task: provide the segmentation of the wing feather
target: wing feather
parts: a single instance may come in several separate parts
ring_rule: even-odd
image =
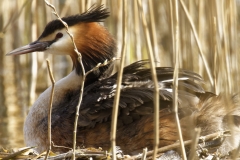
[[[147,66],[150,62],[143,60],[132,64],[124,68],[121,90],[119,108],[119,123],[123,124],[128,124],[139,118],[139,117],[153,113],[153,102],[154,85],[151,79],[151,74],[150,70]],[[83,100],[80,109],[79,123],[77,124],[81,127],[94,127],[98,123],[102,123],[111,120],[111,116],[116,87],[116,82],[117,72],[111,76],[102,79],[85,87],[83,95]],[[158,86],[160,92],[159,96],[161,101],[161,110],[169,108],[171,106],[173,94],[172,91],[173,74],[174,70],[170,67],[159,67],[156,68],[158,80],[159,81]],[[196,93],[204,93],[203,88],[198,84],[202,82],[202,77],[195,73],[179,69],[179,96],[179,102],[181,101],[181,97],[196,97]],[[79,90],[77,90],[69,96],[70,102],[62,102],[66,107],[60,110],[53,110],[54,117],[60,117],[55,115],[60,115],[63,117],[54,119],[55,120],[64,120],[69,119],[73,122],[75,115],[75,108],[78,102],[79,94]]]

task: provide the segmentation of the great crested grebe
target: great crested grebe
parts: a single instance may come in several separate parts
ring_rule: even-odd
[[[40,37],[35,41],[27,45],[14,50],[6,55],[17,55],[24,54],[36,51],[41,51],[47,53],[62,55],[70,55],[73,63],[73,69],[71,73],[56,83],[55,92],[53,101],[52,122],[52,140],[56,145],[72,147],[73,128],[76,106],[77,106],[82,76],[82,71],[77,59],[77,54],[74,52],[72,42],[63,25],[59,20],[54,20],[48,23]],[[119,108],[117,135],[117,145],[120,146],[124,153],[131,154],[141,152],[144,147],[152,148],[153,140],[153,84],[150,70],[146,65],[149,61],[143,60],[134,63],[124,68]],[[117,74],[109,75],[104,74],[110,70],[110,65],[100,68],[89,75],[86,80],[85,85],[78,124],[77,141],[78,146],[110,148],[110,125],[113,102],[116,86],[116,82]],[[202,131],[201,135],[204,135],[228,128],[226,117],[230,116],[234,116],[234,127],[238,132],[239,122],[239,107],[233,107],[234,109],[230,111],[226,110],[224,101],[218,96],[213,95],[209,96],[199,84],[203,80],[198,74],[185,70],[179,70],[179,111],[179,115],[184,139],[191,139],[190,129],[189,131],[190,126],[196,127],[201,127]],[[89,10],[81,14],[62,18],[69,26],[69,30],[73,35],[77,48],[83,57],[83,63],[86,71],[90,70],[98,64],[113,58],[116,50],[115,41],[106,29],[98,23],[108,17],[110,13],[102,6],[97,7],[93,7]],[[159,147],[171,144],[178,140],[177,130],[172,109],[172,92],[173,68],[169,67],[159,67],[156,68],[159,85],[161,105],[160,116],[160,143]],[[24,125],[24,137],[27,146],[37,146],[37,150],[41,152],[48,149],[47,136],[47,128],[49,100],[52,87],[48,87],[39,97],[30,109]],[[226,153],[236,147],[239,143],[239,139],[235,136],[235,142],[225,141],[218,149]],[[53,151],[66,151],[62,148],[53,148]],[[228,105],[238,106],[238,102],[233,101]]]

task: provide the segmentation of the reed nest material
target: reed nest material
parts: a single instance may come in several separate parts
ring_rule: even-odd
[[[208,157],[217,158],[227,158],[230,156],[222,156],[221,153],[208,153],[207,149],[203,147],[208,145],[206,145],[206,141],[207,142],[218,139],[222,139],[222,138],[230,136],[230,132],[228,131],[220,131],[222,132],[218,132],[204,136],[200,137],[198,141],[198,149],[196,149],[197,155],[199,157],[195,157],[196,160],[196,158],[203,159]],[[26,148],[22,148],[17,151],[12,151],[4,149],[3,148],[0,152],[0,157],[2,160],[9,159],[37,159],[41,160],[45,159],[46,152],[40,154],[35,152],[34,149],[36,147],[24,147]],[[100,148],[96,149],[97,148],[88,148],[84,149],[77,149],[75,155],[76,159],[91,159],[89,158],[98,159],[112,159],[112,155],[108,151],[104,151]],[[117,159],[132,160],[142,159],[144,154],[146,155],[144,159],[152,159],[153,153],[153,151],[147,151],[144,153],[145,148],[144,150],[143,148],[143,153],[139,153],[139,154],[134,156],[124,155],[119,149],[117,155]],[[164,158],[164,154],[166,154],[168,150],[172,151],[179,148],[180,144],[179,142],[175,142],[177,143],[167,146],[158,149],[157,154],[158,152],[157,157],[161,157],[161,155],[163,160]],[[52,160],[63,159],[67,159],[72,157],[72,151],[68,151],[70,152],[62,153],[53,153],[51,152],[48,158],[48,159]],[[187,140],[189,141],[184,141],[184,143],[185,147],[190,146],[193,142],[193,140]],[[181,156],[174,152],[170,154],[167,155],[174,157],[175,160],[177,156],[178,157],[181,158],[179,157]],[[170,157],[165,157],[168,158]]]

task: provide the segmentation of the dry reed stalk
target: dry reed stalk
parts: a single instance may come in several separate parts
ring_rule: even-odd
[[[159,65],[161,62],[160,57],[159,59],[160,55],[159,52],[157,39],[156,28],[155,18],[154,13],[154,9],[152,0],[149,0],[148,3],[150,19],[151,24],[150,22],[151,29],[150,32],[152,39],[152,46],[154,53],[154,58],[156,63],[157,61],[156,66],[160,66]]]
[[[214,81],[213,80],[210,70],[209,66],[203,53],[203,52],[200,41],[199,40],[195,27],[195,25],[193,23],[191,16],[190,16],[186,7],[183,1],[181,0],[180,1],[180,3],[185,13],[185,14],[187,17],[193,32],[195,40],[196,40],[199,51],[200,54],[206,70],[209,80],[212,86],[213,86]]]
[[[31,68],[30,73],[30,77],[31,81],[30,79],[29,99],[28,106],[33,106],[31,105],[35,102],[36,96],[36,91],[35,93],[37,82],[38,66],[37,59],[37,55],[35,54],[30,54],[29,57],[30,55]],[[36,19],[36,14],[33,14],[33,18],[32,16],[33,23],[31,24],[31,28],[32,34],[29,34],[32,36],[28,38],[32,39],[30,40],[37,39],[36,31],[37,31],[36,23],[37,17]],[[33,0],[31,7],[31,8],[35,8],[36,7],[36,3],[38,2],[34,1]]]
[[[20,16],[26,7],[27,4],[31,2],[27,0],[23,3],[23,4],[18,12],[14,12],[8,21],[7,21],[3,27],[0,31],[0,38],[3,38],[6,33],[10,27],[9,26],[13,23],[18,19],[19,19]],[[3,2],[2,0],[1,2]],[[3,26],[3,23],[2,24]]]
[[[198,143],[201,130],[201,128],[195,128],[192,140],[191,147],[190,148],[191,150],[189,155],[188,158],[190,160],[196,159],[196,148]]]
[[[79,114],[80,106],[82,101],[84,86],[86,76],[85,73],[85,69],[82,62],[82,56],[78,50],[74,41],[73,35],[69,32],[67,23],[63,21],[59,15],[58,14],[54,6],[50,4],[47,0],[45,0],[46,5],[50,7],[53,11],[53,13],[61,22],[65,27],[67,33],[71,39],[74,49],[75,52],[78,56],[78,60],[82,70],[82,75],[83,75],[82,79],[81,84],[80,94],[78,103],[76,107],[76,111],[74,124],[73,137],[73,150],[72,159],[75,160],[76,144],[77,127]]]
[[[228,35],[229,35],[228,31],[229,29],[227,24],[228,22],[228,17],[226,12],[228,12],[227,9],[229,0],[228,2],[226,1],[227,4],[224,4],[225,1],[222,1],[222,3],[216,2],[220,4],[217,5],[221,5],[221,12],[220,16],[222,20],[223,30],[223,57],[222,55],[223,61],[225,74],[228,78],[226,79],[227,83],[226,90],[225,89],[226,94],[228,94],[232,92],[232,86],[231,84],[232,82],[230,74],[230,66],[229,61],[230,63],[229,54],[229,43],[228,39],[229,39]],[[223,8],[226,7],[226,9]]]
[[[107,4],[107,0],[100,0],[99,4]]]
[[[24,13],[24,18],[31,20],[26,22],[24,27],[26,27],[24,31],[24,35],[26,36],[26,40],[28,41],[32,41],[32,32],[33,26],[32,22],[34,18],[33,15],[28,13],[32,13],[32,9],[33,1],[26,5],[26,9]],[[36,82],[32,81],[34,82],[30,81],[33,80],[31,74],[27,74],[25,72],[26,76],[27,80],[26,79],[27,84],[23,84],[25,85],[23,90],[27,88],[27,90],[25,90],[25,93],[27,98],[25,104],[26,105],[28,106],[28,109],[31,105],[30,98],[32,93],[29,94],[29,92],[31,88]],[[28,73],[31,73],[31,70],[35,70],[32,68],[35,68],[34,65],[31,64],[32,57],[33,57],[31,53],[30,55],[22,57],[19,57],[20,61],[22,60],[20,59],[26,59],[23,61],[25,61],[27,68]],[[24,73],[21,74],[24,74],[25,73],[22,71],[20,71]],[[30,59],[28,62],[28,58]],[[22,39],[17,39],[20,40]],[[29,84],[31,85],[28,85]]]
[[[86,10],[90,8],[92,3],[92,0],[86,0],[85,3]]]
[[[118,1],[117,4],[118,2],[117,6],[118,6],[115,11],[116,17],[115,17],[117,22],[115,28],[116,28],[115,31],[115,37],[117,42],[116,46],[117,44],[117,48],[122,48],[122,44],[123,34],[122,32],[123,30],[122,26],[123,28],[122,22],[123,24],[123,16],[122,18],[123,12],[122,14],[123,8],[122,10],[123,4],[122,5],[123,1]],[[120,57],[121,55],[121,51],[116,53],[117,57]],[[117,70],[119,66],[118,64],[117,68]],[[111,7],[114,8],[114,6]]]
[[[146,148],[144,148],[143,151],[142,155],[141,160],[146,160],[147,153],[148,149]]]
[[[148,56],[149,60],[150,58],[150,68],[153,82],[154,86],[154,96],[153,100],[154,108],[154,146],[153,144],[154,152],[153,156],[154,160],[157,154],[157,150],[159,143],[159,117],[160,115],[159,110],[160,106],[159,101],[159,90],[157,77],[156,68],[154,60],[154,54],[153,49],[151,45],[150,37],[148,28],[146,18],[143,12],[143,8],[141,0],[138,0],[138,5],[140,16],[141,18],[144,31],[144,34],[147,42]]]
[[[47,64],[48,71],[50,79],[52,83],[51,95],[50,98],[49,105],[48,120],[48,139],[49,147],[46,154],[45,159],[46,160],[48,156],[50,151],[51,151],[51,121],[52,107],[54,94],[55,84],[55,80],[53,76],[52,69],[51,69],[49,60],[46,60]]]
[[[230,25],[229,29],[230,45],[230,50],[232,53],[232,57],[235,57],[233,63],[232,62],[232,67],[231,69],[235,71],[235,75],[236,76],[233,76],[234,73],[231,72],[231,76],[235,77],[236,78],[232,78],[233,81],[232,86],[234,90],[233,89],[233,93],[239,93],[239,85],[235,85],[236,82],[240,82],[239,65],[240,58],[238,50],[238,37],[237,39],[238,32],[237,27],[238,29],[238,24],[237,19],[238,21],[238,14],[240,13],[236,11],[239,9],[239,5],[236,4],[240,2],[238,2],[234,0],[232,0],[228,3],[230,3],[229,8],[230,15],[229,19],[230,19],[229,25]]]
[[[61,18],[62,17],[66,15],[67,15],[67,13],[70,7],[70,2],[72,1],[69,0],[67,1],[66,2],[62,9],[60,13]]]
[[[218,83],[217,76],[218,78],[217,63],[217,56],[218,58],[217,49],[217,42],[216,38],[217,34],[217,26],[216,19],[217,18],[213,17],[213,22],[214,20],[213,27],[213,31],[214,37],[213,37],[214,53],[214,59],[213,70],[214,86],[213,85],[214,89],[214,93],[216,94],[219,94]]]
[[[141,60],[142,58],[141,46],[142,42],[140,36],[139,38],[140,34],[140,29],[139,14],[138,5],[136,0],[134,2],[133,0],[134,10],[134,35],[133,34],[134,40],[133,39],[135,46],[134,45],[135,60]]]
[[[114,98],[112,114],[111,129],[111,133],[110,138],[112,150],[112,159],[114,160],[118,159],[116,157],[116,136],[118,112],[120,96],[121,87],[123,70],[125,63],[126,52],[126,48],[127,34],[126,36],[127,30],[127,5],[126,0],[123,0],[122,15],[123,19],[122,28],[123,37],[121,53],[120,66],[119,71],[118,69],[117,84],[115,95]]]
[[[204,42],[204,38],[203,33],[204,33],[203,31],[203,27],[202,27],[204,23],[204,12],[205,14],[204,9],[205,1],[199,1],[198,8],[198,29],[197,34],[198,32],[199,40],[202,42]],[[197,69],[199,74],[202,75],[204,69],[202,64],[204,63],[202,61],[199,57],[198,59],[198,69]]]
[[[79,4],[79,9],[81,14],[82,13],[85,11],[86,11],[86,6],[85,8],[86,1],[85,0],[81,0]]]
[[[221,46],[219,55],[221,64],[221,71],[219,68],[218,72],[222,71],[221,72],[224,77],[222,81],[222,84],[223,82],[224,86],[222,86],[224,92],[220,94],[224,95],[224,98],[226,103],[225,107],[227,112],[233,109],[230,104],[229,95],[233,93],[233,88],[235,88],[236,87],[232,85],[237,82],[235,81],[236,77],[231,73],[233,69],[232,61],[235,59],[231,59],[233,53],[232,52],[230,48],[231,48],[230,40],[230,33],[229,33],[232,27],[231,28],[231,23],[229,23],[230,17],[234,17],[234,15],[231,15],[232,12],[229,11],[231,7],[230,1],[220,1],[223,3],[217,3],[215,0],[216,7],[218,12],[219,20],[217,24],[218,25],[222,27],[222,38],[219,46]],[[227,120],[230,129],[233,134],[235,133],[234,130],[234,121],[233,117],[229,117]],[[233,137],[232,139],[232,143],[234,141]]]
[[[180,53],[179,46],[179,23],[178,6],[178,0],[175,0],[174,3],[174,7],[172,7],[175,14],[172,14],[174,18],[174,21],[173,19],[175,30],[174,28],[175,34],[174,38],[175,44],[175,57],[173,81],[173,109],[175,116],[175,120],[177,125],[177,129],[180,143],[181,153],[184,160],[186,160],[187,159],[185,149],[183,142],[183,138],[181,128],[180,122],[178,114],[178,76],[179,60],[178,58]]]
[[[176,53],[175,48],[176,50],[175,46],[176,46],[175,42],[174,25],[173,10],[173,6],[172,2],[173,4],[172,0],[170,0],[169,3],[170,17],[170,21],[171,31],[170,29],[171,33],[172,47],[173,53]],[[175,56],[177,55],[173,54],[173,61],[172,59],[174,65],[174,60],[176,59]]]
[[[2,107],[2,109],[0,111],[0,117],[6,117],[7,113],[7,108],[5,104],[6,104],[5,101],[6,97],[7,97],[4,93],[5,89],[4,82],[4,76],[0,76],[0,104]],[[3,44],[3,39],[2,39],[4,35],[3,31],[2,31],[4,26],[3,25],[3,12],[4,11],[0,10],[0,53],[3,53],[4,51],[3,47],[4,43]],[[4,54],[0,54],[0,72],[2,73],[4,70]],[[1,0],[0,4],[1,6],[3,2]]]

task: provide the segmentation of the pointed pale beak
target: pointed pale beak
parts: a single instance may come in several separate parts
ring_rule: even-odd
[[[33,42],[29,44],[22,47],[16,49],[6,54],[6,56],[13,55],[19,55],[33,52],[40,51],[45,51],[49,46],[49,41],[42,42],[38,41],[34,41],[36,42]]]

